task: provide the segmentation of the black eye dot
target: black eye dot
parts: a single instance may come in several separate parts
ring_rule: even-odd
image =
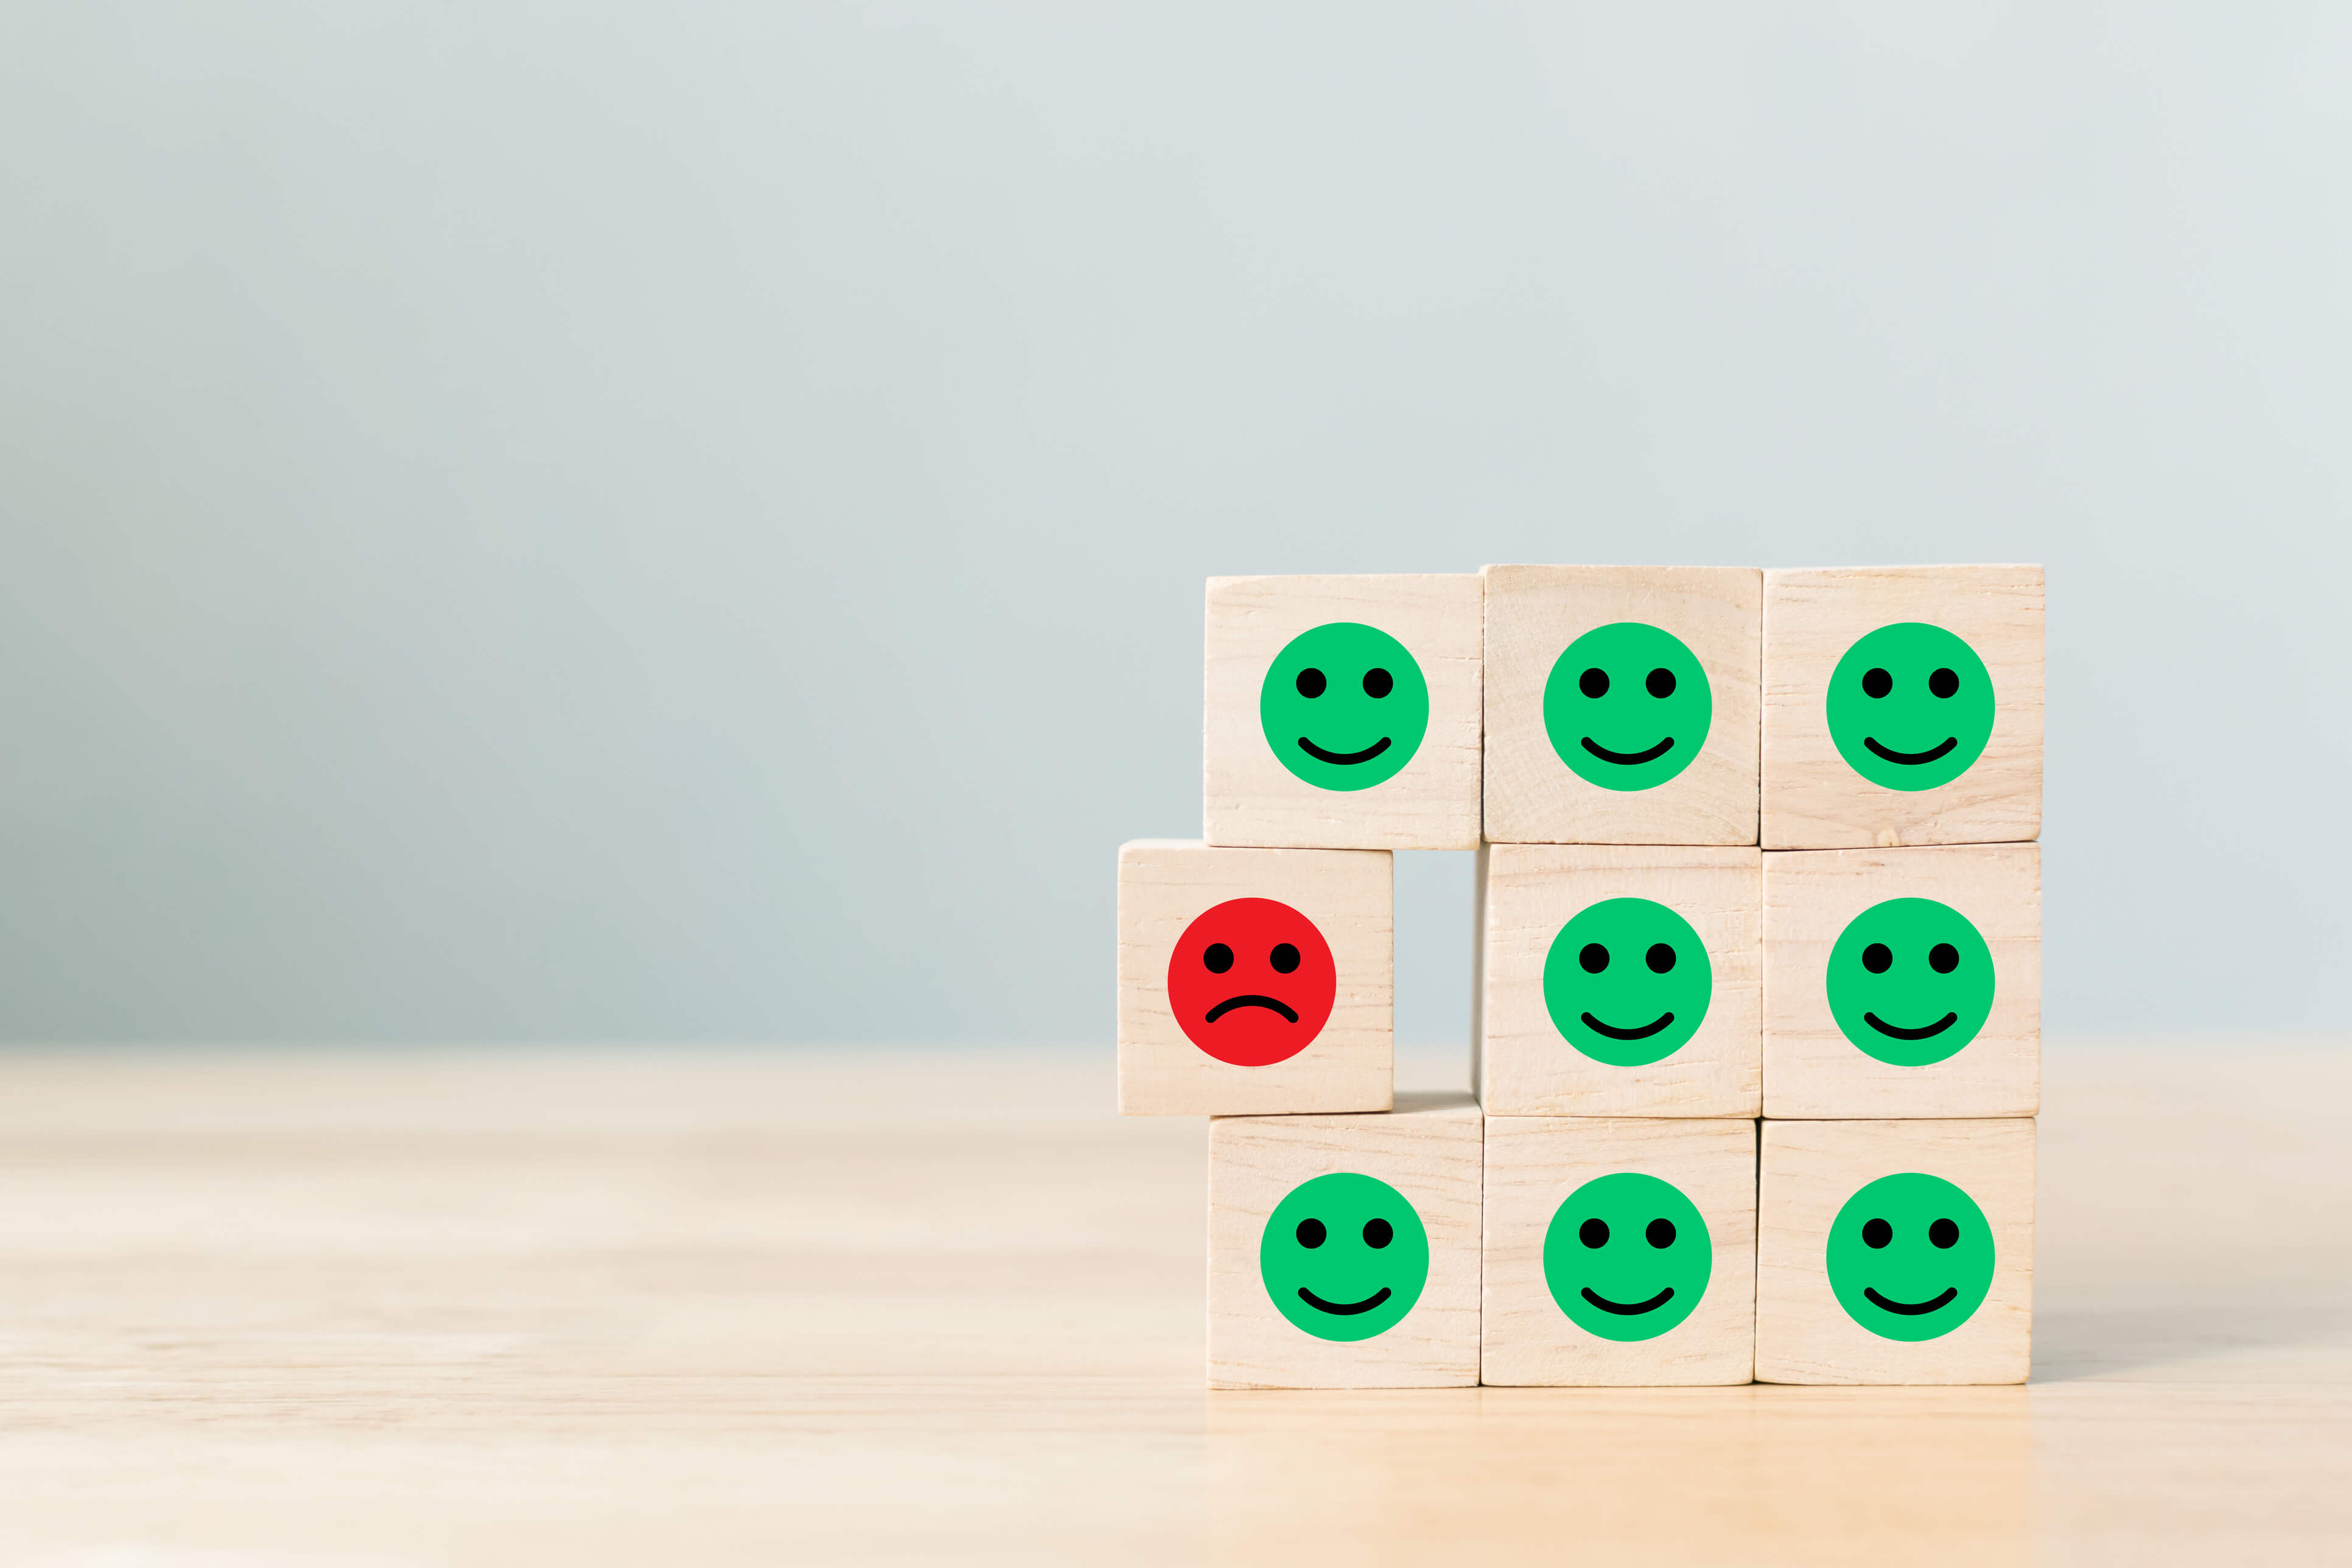
[[[1928,1237],[1932,1244],[1939,1248],[1948,1248],[1955,1245],[1959,1237],[1959,1229],[1955,1221],[1948,1217],[1936,1219],[1928,1228]]]
[[[1309,1249],[1319,1247],[1327,1238],[1327,1227],[1319,1219],[1309,1217],[1300,1221],[1296,1230],[1296,1237],[1299,1245]]]
[[[1609,1227],[1604,1221],[1596,1216],[1586,1219],[1579,1227],[1578,1236],[1581,1243],[1589,1248],[1599,1248],[1607,1243],[1610,1234]]]
[[[1311,699],[1319,697],[1326,690],[1328,683],[1325,674],[1318,668],[1309,667],[1300,671],[1296,679],[1295,685],[1301,697]]]
[[[1223,973],[1232,968],[1234,959],[1233,950],[1226,944],[1220,942],[1212,944],[1202,952],[1202,963],[1212,973]]]
[[[1873,1218],[1865,1222],[1862,1229],[1862,1238],[1867,1246],[1873,1248],[1883,1248],[1891,1243],[1893,1233],[1891,1225],[1883,1218]]]
[[[1948,943],[1937,943],[1930,950],[1928,960],[1931,969],[1939,973],[1950,973],[1957,967],[1959,957],[1955,947]]]
[[[1671,696],[1676,688],[1676,678],[1671,670],[1664,668],[1657,668],[1649,672],[1644,683],[1647,690],[1654,698],[1662,699]]]
[[[1676,1229],[1671,1221],[1662,1216],[1650,1222],[1645,1230],[1645,1238],[1653,1247],[1662,1249],[1672,1246],[1676,1237]]]
[[[1864,968],[1872,973],[1884,973],[1891,965],[1893,956],[1889,948],[1882,943],[1874,942],[1866,946],[1862,955],[1862,962]]]
[[[1610,682],[1606,672],[1597,668],[1588,668],[1580,676],[1578,685],[1581,693],[1589,699],[1597,699],[1606,694]]]
[[[1928,679],[1928,687],[1933,695],[1940,699],[1948,699],[1956,693],[1958,688],[1958,679],[1955,671],[1948,668],[1939,668],[1931,673]]]
[[[1391,1221],[1376,1217],[1366,1222],[1362,1233],[1366,1245],[1375,1249],[1386,1247],[1393,1238],[1394,1232]]]
[[[1862,686],[1866,695],[1874,699],[1885,697],[1892,689],[1893,681],[1890,673],[1882,668],[1873,668],[1865,672],[1862,678]]]
[[[1363,678],[1362,687],[1367,695],[1376,699],[1387,697],[1393,689],[1394,681],[1391,672],[1382,668],[1375,668],[1369,670]]]
[[[1295,945],[1286,942],[1276,945],[1270,952],[1269,961],[1273,968],[1278,973],[1287,974],[1297,970],[1301,961],[1299,951]]]
[[[1597,973],[1605,970],[1609,962],[1609,952],[1605,946],[1597,942],[1586,944],[1580,952],[1579,961],[1581,967],[1587,973]]]
[[[1662,974],[1669,972],[1675,966],[1676,953],[1671,945],[1662,942],[1651,945],[1645,955],[1645,962],[1652,972]]]

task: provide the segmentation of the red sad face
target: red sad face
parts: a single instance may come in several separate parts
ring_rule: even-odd
[[[1276,900],[1244,897],[1218,904],[1194,919],[1175,945],[1168,973],[1168,995],[1172,1011],[1187,1037],[1204,1052],[1233,1066],[1259,1066],[1280,1062],[1299,1052],[1318,1036],[1328,1019],[1336,995],[1336,968],[1330,951],[1320,931],[1300,912]]]

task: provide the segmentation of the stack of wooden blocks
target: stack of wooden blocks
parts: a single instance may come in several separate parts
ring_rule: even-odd
[[[1209,1380],[1214,1387],[2009,1383],[2028,1373],[2039,1009],[2043,578],[2035,565],[1789,570],[1517,565],[1471,574],[1213,578],[1207,595],[1204,840],[1126,844],[1119,866],[1119,1099],[1124,1114],[1210,1116]],[[1472,1097],[1393,1093],[1391,851],[1476,848]]]

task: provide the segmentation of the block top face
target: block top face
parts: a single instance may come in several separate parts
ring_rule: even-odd
[[[1485,837],[1492,842],[1749,845],[1757,843],[1762,572],[1755,568],[1491,565],[1485,569]]]
[[[1762,839],[1765,847],[1855,847],[2021,841],[2038,837],[2041,803],[2043,687],[2043,571],[2038,564],[1780,569],[1765,574]]]
[[[1479,834],[1481,602],[1479,578],[1467,574],[1211,578],[1207,589],[1204,730],[1205,838],[1214,846],[1384,848],[1474,848]]]

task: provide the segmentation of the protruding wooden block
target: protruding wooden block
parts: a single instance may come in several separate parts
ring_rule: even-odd
[[[1752,845],[1758,842],[1762,573],[1755,568],[1491,565],[1485,568],[1485,837],[1494,842]]]
[[[1762,1129],[1755,1374],[1759,1381],[1811,1384],[2005,1384],[2024,1382],[2030,1369],[2035,1126],[2031,1120],[1766,1121]]]
[[[1483,1119],[1466,1095],[1407,1093],[1386,1114],[1217,1118],[1210,1131],[1209,1382],[1216,1388],[1465,1387],[1478,1383]]]
[[[1497,845],[1481,850],[1478,866],[1474,1081],[1486,1112],[1500,1116],[1754,1117],[1760,1106],[1762,988],[1759,853],[1752,848]]]
[[[1195,1115],[1386,1110],[1393,1088],[1391,857],[1384,851],[1212,848],[1192,841],[1143,840],[1122,845],[1119,858],[1119,1106],[1123,1115]]]
[[[2040,1079],[2040,863],[2038,844],[1867,850],[1776,851],[1764,853],[1764,1114],[1773,1118],[2017,1118],[2037,1113]]]
[[[1757,1129],[1751,1121],[1494,1117],[1486,1121],[1481,1377],[1488,1384],[1644,1385],[1746,1384],[1753,1369]]]
[[[1467,574],[1211,578],[1207,589],[1205,710],[1205,839],[1217,846],[1468,849],[1479,841],[1481,580]]]
[[[2039,836],[2042,774],[2043,570],[2037,564],[1769,570],[1765,574],[1761,845],[1767,848],[1882,847],[2032,840]]]

